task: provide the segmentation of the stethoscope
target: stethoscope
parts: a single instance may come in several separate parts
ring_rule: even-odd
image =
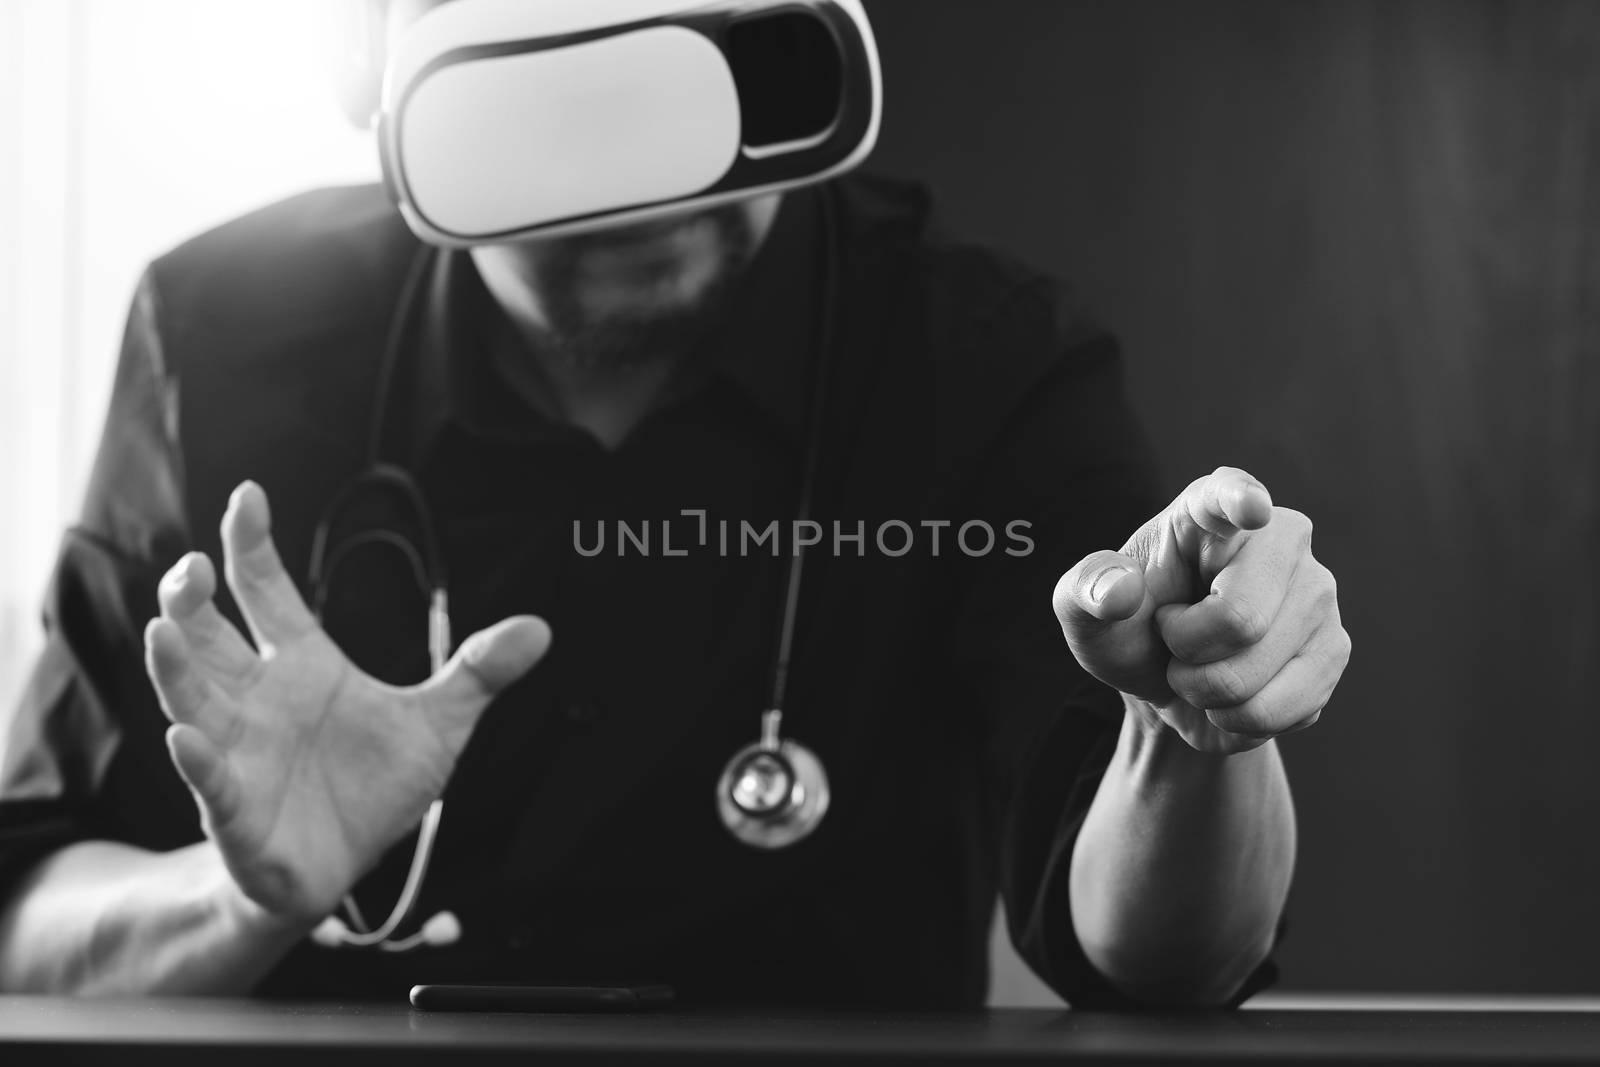
[[[405,469],[382,461],[384,425],[407,332],[436,250],[424,245],[411,262],[387,333],[370,422],[367,469],[334,499],[315,527],[308,571],[312,608],[320,619],[337,569],[358,547],[381,546],[400,553],[428,601],[428,652],[431,673],[443,670],[453,650],[445,566],[431,510],[418,484]],[[795,547],[784,579],[783,607],[759,738],[730,757],[716,785],[716,810],[727,830],[745,845],[767,850],[783,849],[811,835],[826,814],[830,800],[829,780],[820,759],[808,748],[782,733],[784,710],[805,558],[803,546]],[[443,798],[433,799],[421,821],[411,863],[395,905],[381,924],[370,926],[353,896],[345,895],[340,914],[329,915],[311,932],[314,943],[324,947],[359,947],[394,953],[453,944],[461,938],[461,924],[453,912],[439,911],[408,937],[394,936],[407,923],[421,894],[443,815]],[[810,520],[821,453],[824,409],[832,354],[839,251],[833,189],[823,186],[819,196],[821,246],[818,262],[819,315],[812,356],[812,393],[796,527]],[[394,529],[371,527],[349,535],[333,545],[335,528],[356,502],[381,493],[390,496],[410,514],[417,535],[415,542]]]

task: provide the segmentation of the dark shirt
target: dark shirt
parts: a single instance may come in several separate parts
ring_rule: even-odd
[[[1020,953],[1063,996],[1079,1005],[1117,1001],[1074,939],[1067,892],[1072,845],[1116,739],[1120,700],[1076,666],[1049,606],[1055,579],[1089,550],[1117,546],[1158,507],[1143,443],[1123,397],[1116,345],[1041,276],[992,254],[937,237],[920,190],[878,179],[837,183],[841,254],[815,514],[829,538],[806,559],[785,728],[826,762],[833,806],[815,835],[785,851],[761,852],[734,841],[717,818],[713,788],[730,754],[755,739],[765,702],[787,558],[737,550],[739,530],[796,517],[817,317],[818,193],[794,193],[696,359],[698,384],[651,413],[614,452],[583,431],[539,415],[494,369],[506,326],[464,252],[432,256],[385,422],[385,449],[412,468],[438,518],[457,639],[513,613],[540,613],[556,634],[549,657],[489,707],[449,784],[443,829],[418,918],[449,907],[465,926],[459,945],[401,955],[300,946],[263,983],[264,994],[392,996],[417,981],[665,981],[688,1002],[940,1007],[979,1006],[985,995],[987,930],[998,888]],[[303,583],[314,529],[332,498],[365,468],[380,358],[415,242],[377,189],[346,189],[299,196],[199,237],[153,263],[137,292],[83,519],[66,534],[47,603],[48,643],[10,727],[0,774],[0,878],[71,840],[101,838],[166,850],[201,839],[196,811],[162,747],[165,724],[142,665],[142,635],[162,572],[190,548],[221,559],[217,524],[235,484],[252,477],[268,491],[284,563]],[[424,639],[422,596],[403,570],[375,558],[343,573],[328,605],[328,627],[358,662],[382,677],[414,674]],[[404,841],[360,887],[368,916],[386,914],[411,851]],[[991,552],[969,556],[955,539],[967,520],[987,520],[998,539]],[[649,555],[618,542],[616,522],[651,531]],[[865,538],[832,547],[833,522]],[[717,551],[722,521],[735,549]]]

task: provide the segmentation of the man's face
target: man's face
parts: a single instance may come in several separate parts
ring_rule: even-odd
[[[572,358],[589,363],[626,363],[659,356],[690,342],[726,297],[755,253],[778,201],[771,196],[577,235],[476,249],[474,254],[481,267],[513,274],[535,299],[546,330]]]
[[[512,279],[528,292],[528,303],[560,346],[582,362],[627,362],[671,346],[696,331],[752,258],[777,208],[777,196],[767,196],[574,235],[477,248],[473,256],[485,273]],[[388,41],[392,50],[406,28],[428,11],[450,0],[390,0],[387,10]]]

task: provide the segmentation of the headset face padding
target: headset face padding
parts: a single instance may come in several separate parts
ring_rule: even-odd
[[[454,0],[430,11],[404,32],[386,66],[379,132],[385,181],[412,230],[425,241],[450,247],[507,241],[619,225],[820,181],[856,166],[874,145],[881,116],[881,75],[870,27],[856,0]]]

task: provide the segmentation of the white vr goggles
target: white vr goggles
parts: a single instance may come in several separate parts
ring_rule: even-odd
[[[881,113],[881,77],[875,43],[860,0],[452,0],[426,13],[402,35],[386,66],[378,134],[385,181],[411,229],[426,242],[455,247],[569,233],[637,221],[824,180],[856,166],[875,144]]]

